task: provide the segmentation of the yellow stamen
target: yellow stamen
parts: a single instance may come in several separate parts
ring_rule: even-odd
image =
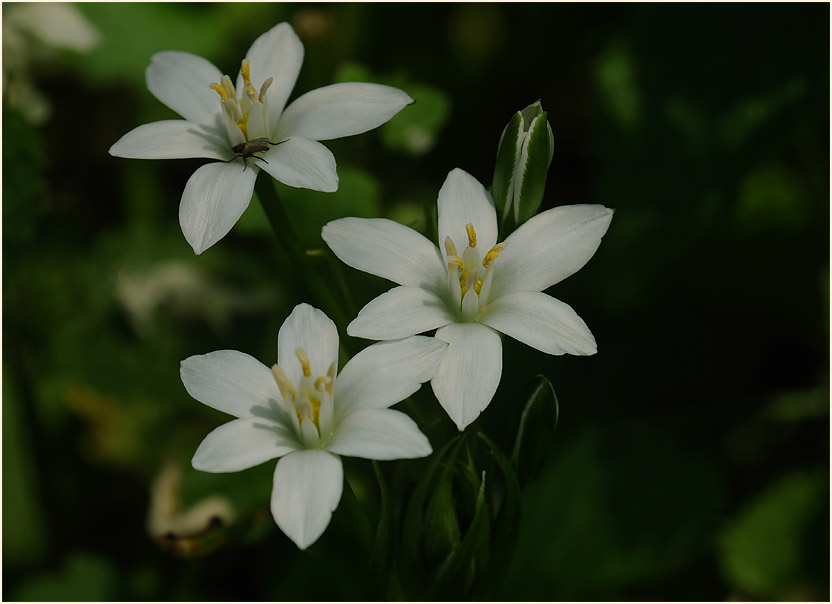
[[[479,295],[481,291],[483,284],[483,279],[478,279],[475,285],[475,292]]]
[[[457,249],[453,241],[450,236],[446,236],[444,243],[446,251],[446,253],[449,258],[454,256],[458,256]]]
[[[477,246],[477,236],[473,226],[474,225],[470,223],[465,226],[467,232],[469,243],[469,247],[474,248]]]
[[[336,368],[336,362],[332,362],[330,366],[327,373],[328,381],[326,387],[326,389],[330,396],[332,396],[334,392],[334,388]]]
[[[315,389],[320,392],[324,391],[329,384],[332,380],[330,376],[322,376],[317,378],[314,384]]]
[[[488,252],[486,254],[482,262],[483,267],[488,268],[492,261],[498,258],[500,252],[506,247],[506,243],[501,243],[496,245]]]
[[[228,75],[224,75],[221,79],[221,85],[224,87],[229,98],[236,100],[236,95],[234,87],[232,81]]]
[[[288,377],[279,366],[276,364],[272,366],[272,372],[276,382],[285,401],[295,401],[297,398],[297,392]]]
[[[460,271],[463,271],[465,267],[463,260],[457,256],[448,256],[448,265],[449,271],[453,266],[457,266]]]
[[[310,361],[308,355],[304,349],[298,348],[296,351],[296,355],[300,361],[302,368],[304,376],[307,377],[311,376],[311,366]]]
[[[246,87],[251,87],[250,68],[250,63],[248,59],[244,59],[241,64],[241,73],[244,83]]]
[[[260,92],[258,99],[260,103],[264,103],[265,96],[266,92],[273,81],[273,77],[268,77],[264,82],[261,87]]]
[[[227,98],[228,100],[228,95],[226,91],[220,84],[216,83],[211,83],[210,88],[216,91],[221,97],[224,102]]]

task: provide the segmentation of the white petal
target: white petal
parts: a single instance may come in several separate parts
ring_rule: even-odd
[[[595,339],[584,322],[570,306],[541,292],[512,292],[489,304],[480,322],[543,352],[555,355],[567,354],[580,355],[591,355],[597,353]]]
[[[366,219],[349,217],[330,222],[322,228],[322,237],[338,258],[348,265],[359,270],[388,279],[398,284],[415,286],[438,293],[446,287],[447,273],[444,262],[437,247],[415,230],[387,219]]]
[[[225,137],[211,128],[184,120],[167,120],[147,124],[137,127],[120,138],[109,150],[111,156],[140,159],[161,159],[206,158],[224,160],[230,159],[233,155]]]
[[[259,418],[245,418],[232,421],[220,426],[208,434],[199,446],[192,460],[193,467],[198,470],[216,473],[241,471],[302,448],[290,428],[275,422]]]
[[[278,364],[294,384],[298,383],[302,374],[301,365],[296,353],[299,347],[307,352],[310,360],[312,375],[316,377],[326,375],[331,364],[335,362],[337,366],[339,339],[337,329],[332,320],[323,312],[305,303],[296,306],[280,328],[278,336]]]
[[[531,218],[505,240],[506,246],[495,262],[491,298],[498,297],[508,292],[520,290],[541,291],[573,274],[585,265],[599,247],[602,236],[607,232],[614,211],[601,205],[584,204],[556,207]]]
[[[200,167],[188,180],[180,202],[179,213],[180,224],[184,235],[196,254],[200,254],[225,236],[231,229],[248,206],[252,196],[258,169],[250,166],[247,170],[238,163],[221,163],[213,162]]]
[[[291,103],[280,118],[276,138],[280,139],[295,135],[317,140],[326,140],[359,134],[380,126],[413,101],[404,91],[392,87],[369,83],[355,83],[350,82],[330,85],[308,92]]]
[[[406,398],[418,390],[422,384],[434,376],[447,348],[446,343],[431,337],[414,336],[401,340],[377,343],[364,349],[353,357],[345,366],[338,377],[335,388],[336,404],[336,417],[341,418],[361,409],[386,408]]]
[[[350,336],[381,340],[395,340],[434,329],[452,322],[457,318],[448,310],[446,303],[434,294],[417,287],[398,286],[372,300],[362,308],[357,317],[348,326],[347,331]]]
[[[245,56],[249,61],[252,80],[259,95],[260,87],[267,78],[272,77],[273,81],[266,94],[268,118],[273,132],[277,125],[282,111],[297,79],[303,61],[304,51],[303,45],[289,24],[284,22],[277,25],[258,37],[249,49]],[[243,91],[243,81],[241,75],[238,75],[236,85],[238,91]]]
[[[471,323],[460,323],[446,326],[436,331],[436,337],[451,344],[431,384],[438,401],[461,431],[473,421],[488,406],[499,384],[502,371],[502,348],[499,334],[487,326]]]
[[[321,536],[330,522],[331,517],[339,502],[343,487],[343,469],[341,461],[337,456],[319,449],[311,449],[294,452],[280,459],[275,470],[271,504],[271,510],[278,527],[301,549],[305,549]]]
[[[273,141],[280,143],[261,155],[265,161],[258,162],[259,166],[277,180],[289,186],[327,192],[332,192],[338,189],[338,179],[335,159],[331,152],[324,146],[316,141],[300,137],[295,137],[282,141]]]
[[[450,172],[439,192],[438,201],[438,223],[440,247],[444,247],[444,242],[447,236],[452,237],[460,255],[468,244],[466,224],[473,224],[477,237],[477,246],[482,256],[495,245],[497,237],[497,224],[496,213],[492,197],[476,179],[465,171],[458,168]]]
[[[178,51],[163,51],[153,55],[150,66],[146,69],[146,81],[149,90],[156,98],[183,117],[190,121],[210,126],[220,126],[221,112],[221,103],[219,95],[209,87],[213,83],[218,83],[222,75],[217,67],[206,59],[190,53]]]
[[[389,409],[365,409],[349,415],[338,425],[326,448],[330,451],[341,455],[379,460],[410,459],[428,456],[432,451],[429,441],[412,419],[403,413]]]
[[[254,358],[241,352],[230,350],[222,350],[202,355],[192,356],[181,362],[180,371],[181,378],[186,389],[193,398],[210,407],[237,417],[247,417],[268,415],[269,411],[282,406],[279,390],[270,369]]]

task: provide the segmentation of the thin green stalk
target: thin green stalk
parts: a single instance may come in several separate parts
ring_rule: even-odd
[[[271,179],[267,178],[258,178],[255,184],[255,190],[279,244],[289,257],[291,269],[287,273],[293,287],[298,294],[301,302],[307,302],[321,309],[334,320],[340,332],[345,331],[348,319],[344,311],[347,302],[338,300],[335,295],[335,289],[325,280],[320,267],[306,252],[293,228]]]

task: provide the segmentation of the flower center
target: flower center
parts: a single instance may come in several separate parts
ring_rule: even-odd
[[[243,95],[238,99],[232,81],[228,75],[223,75],[220,82],[211,84],[210,88],[214,90],[221,96],[221,107],[232,146],[251,140],[259,138],[268,138],[269,134],[268,122],[266,110],[266,92],[273,81],[273,77],[268,77],[262,84],[258,95],[256,88],[252,85],[249,59],[244,59],[240,67],[244,85]]]
[[[276,363],[272,368],[272,372],[279,388],[288,414],[299,438],[311,447],[316,447],[329,437],[333,412],[334,382],[336,363],[331,364],[326,374],[313,377],[309,356],[303,348],[298,348],[295,353],[301,365],[302,375],[296,385]]]
[[[449,235],[444,241],[448,264],[449,285],[454,306],[459,310],[462,321],[475,321],[479,313],[486,310],[493,274],[494,261],[498,258],[500,252],[506,247],[506,243],[500,243],[491,248],[483,257],[477,247],[477,236],[473,225],[469,223],[466,227],[468,239],[468,245],[460,256],[453,240]]]

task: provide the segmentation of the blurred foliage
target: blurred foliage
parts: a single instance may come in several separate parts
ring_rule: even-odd
[[[3,598],[25,600],[331,600],[454,598],[525,600],[829,599],[829,6],[821,4],[704,5],[436,4],[83,4],[75,7],[97,33],[96,46],[43,48],[36,38],[9,48],[6,24],[14,3],[4,3],[3,224]],[[569,203],[601,203],[617,209],[611,229],[588,266],[550,291],[576,309],[597,337],[599,353],[591,358],[550,357],[504,337],[504,373],[495,400],[462,437],[425,388],[400,406],[421,425],[436,451],[429,458],[398,463],[345,459],[346,492],[325,535],[302,553],[275,526],[268,509],[273,463],[234,474],[212,475],[191,470],[189,461],[200,440],[226,417],[190,399],[179,380],[178,363],[188,356],[228,347],[273,363],[279,324],[299,300],[296,273],[256,198],[227,238],[196,258],[177,226],[177,201],[198,160],[145,162],[112,158],[106,149],[124,133],[145,122],[175,117],[145,89],[144,72],[154,52],[179,49],[204,56],[233,75],[253,38],[281,20],[290,21],[305,44],[305,60],[293,96],[336,81],[373,81],[403,88],[417,101],[377,131],[326,143],[337,159],[341,188],[333,195],[276,187],[315,272],[345,300],[347,316],[390,285],[335,262],[320,240],[320,226],[340,216],[384,216],[412,225],[435,241],[435,198],[448,171],[459,166],[489,185],[500,134],[513,113],[540,98],[554,132],[555,152],[541,209]],[[38,119],[5,96],[9,73],[50,104]],[[341,333],[345,352],[367,345]]]

